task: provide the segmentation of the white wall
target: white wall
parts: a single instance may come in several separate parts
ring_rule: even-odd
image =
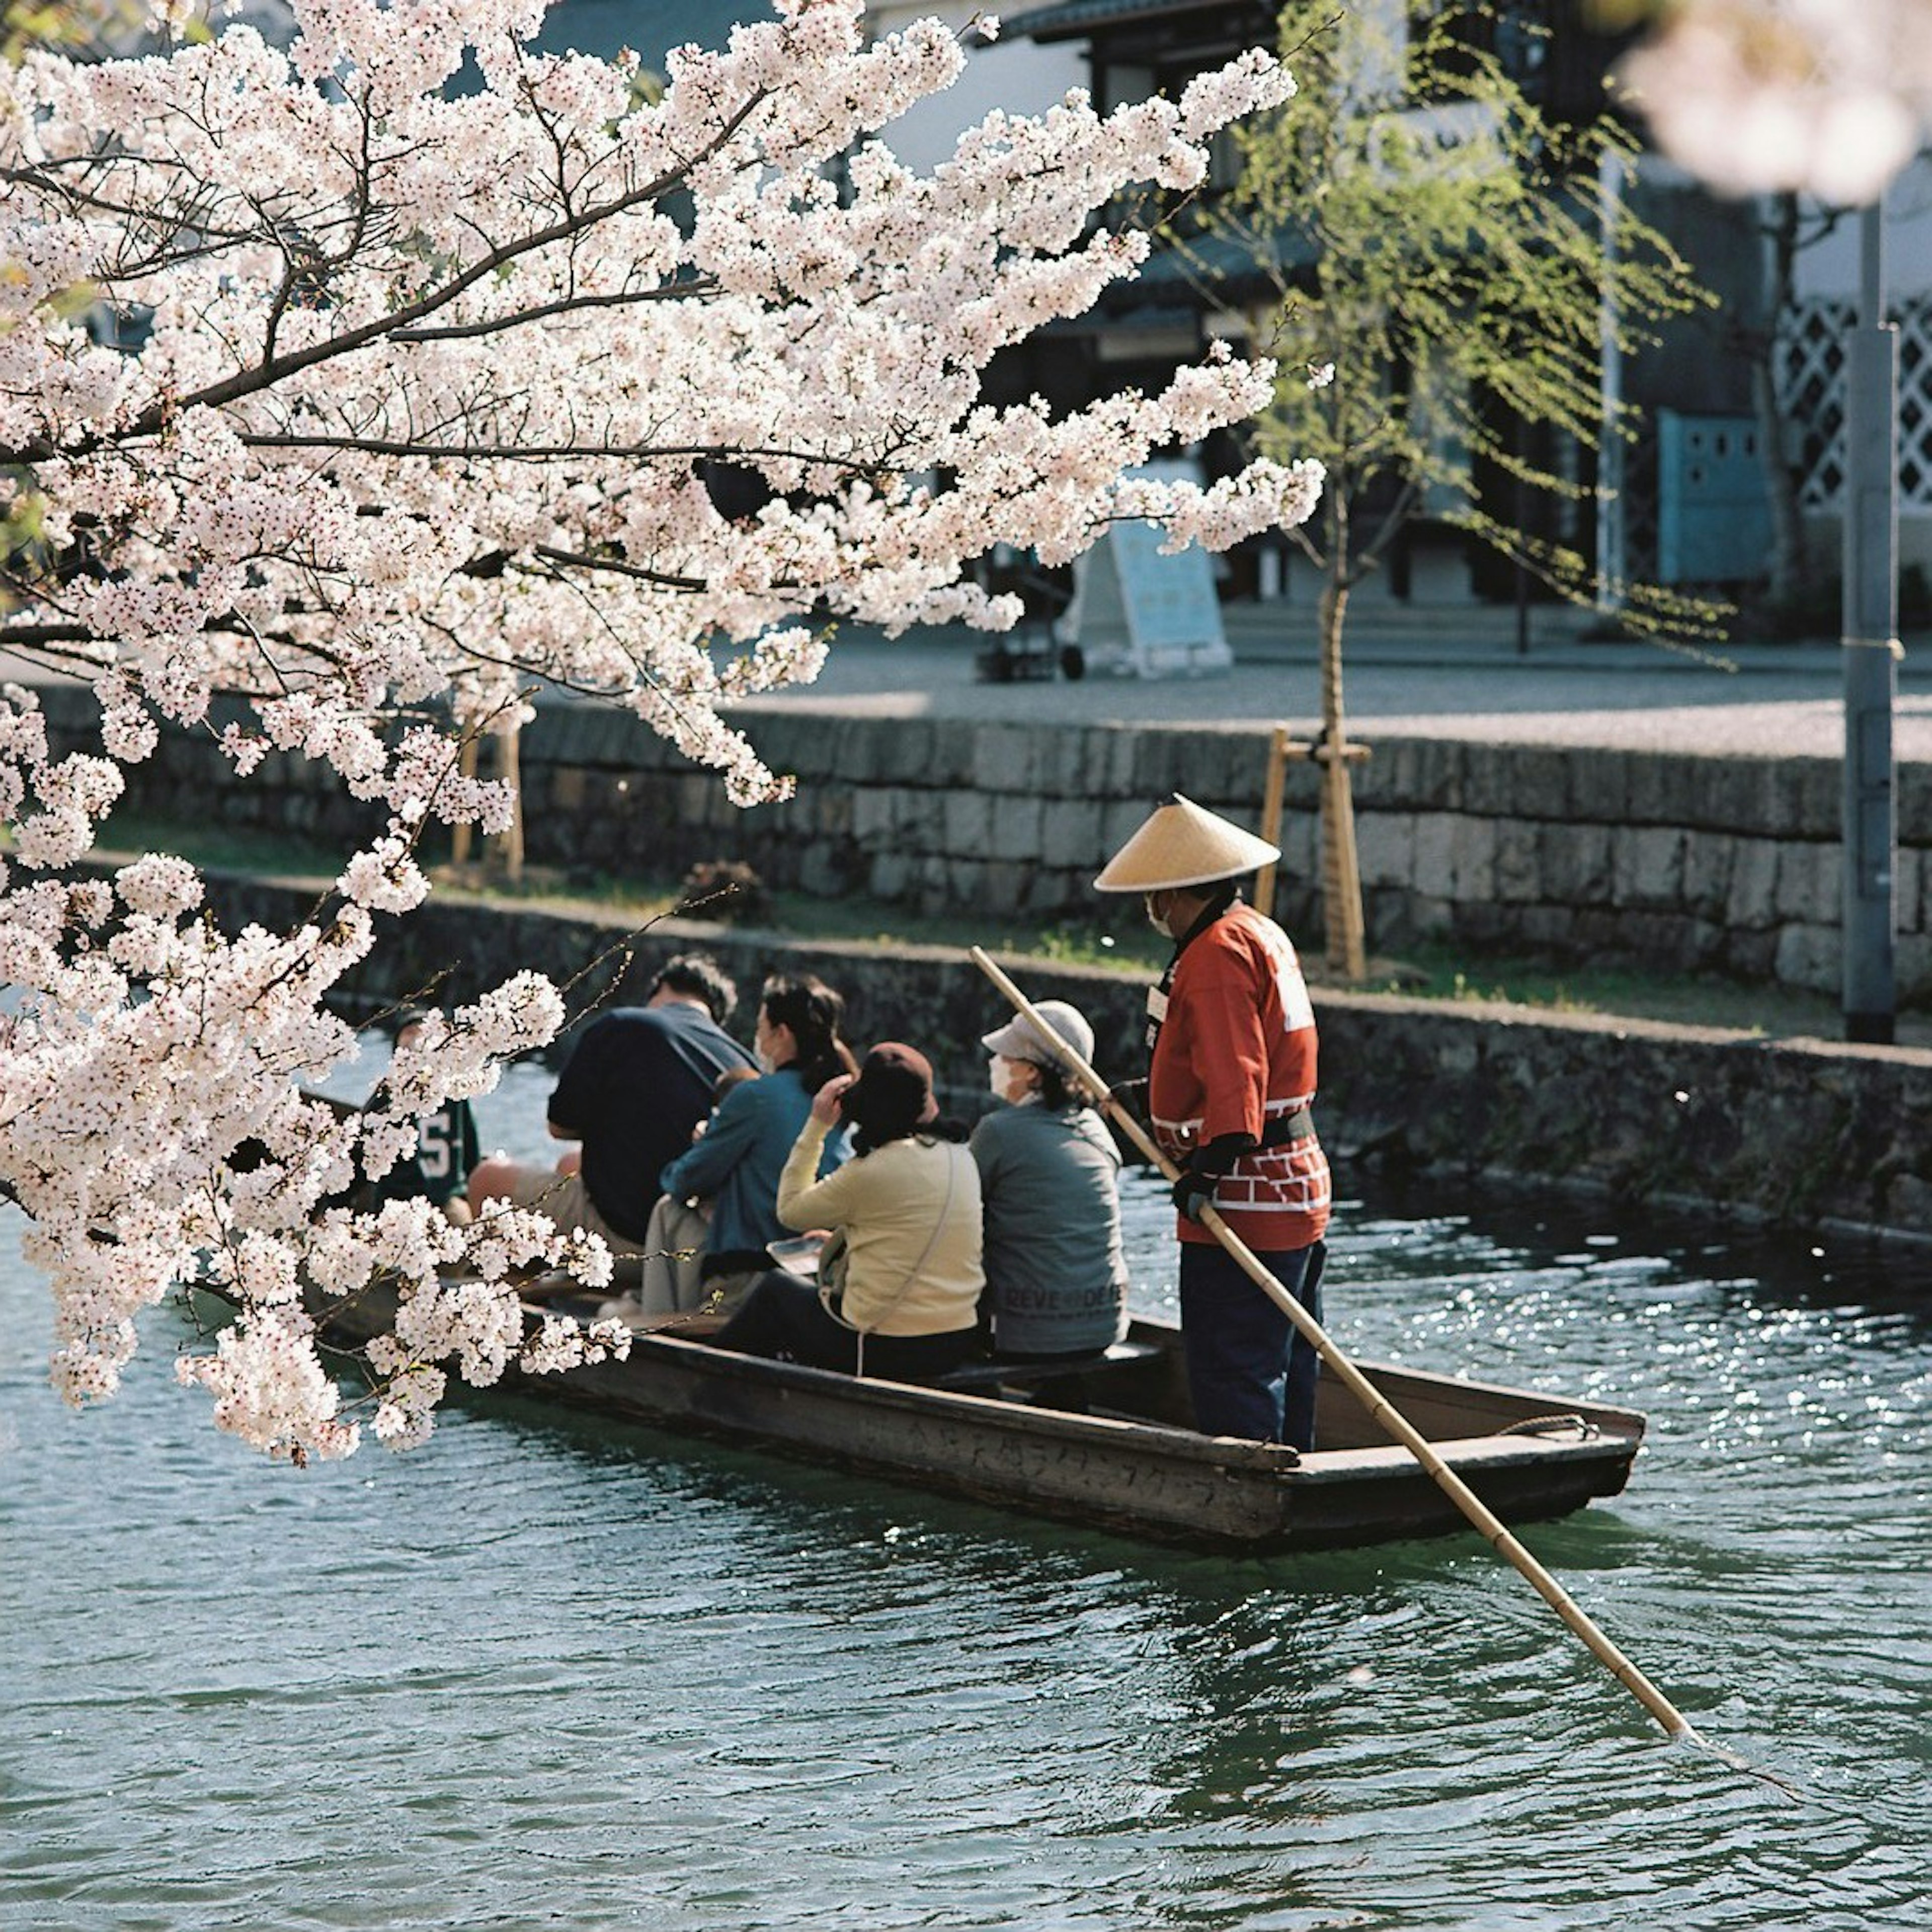
[[[1070,88],[1085,86],[1088,76],[1083,41],[1041,46],[1024,39],[983,44],[965,25],[977,13],[997,12],[998,8],[964,0],[882,0],[866,10],[874,35],[882,38],[924,17],[937,17],[966,35],[967,66],[952,88],[920,103],[889,130],[886,140],[900,160],[917,171],[926,172],[950,156],[959,134],[997,108],[1021,114],[1039,114],[1058,102]]]
[[[1932,292],[1932,156],[1922,155],[1892,184],[1885,202],[1886,279],[1889,292],[1900,296]],[[1852,210],[1841,218],[1832,233],[1800,252],[1796,268],[1799,298],[1856,296],[1859,286],[1860,214]]]

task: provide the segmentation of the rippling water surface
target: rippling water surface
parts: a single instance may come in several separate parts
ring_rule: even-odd
[[[1471,1538],[1262,1562],[1178,1555],[500,1398],[452,1412],[427,1450],[292,1473],[213,1436],[200,1396],[174,1388],[160,1327],[118,1402],[75,1417],[46,1388],[45,1298],[0,1236],[0,1924],[10,1928],[1910,1928],[1932,1924],[1932,1304],[1924,1262],[1742,1245],[1546,1208],[1438,1214],[1380,1198],[1341,1212],[1328,1312],[1339,1340],[1366,1353],[1644,1407],[1651,1444],[1626,1495],[1525,1538],[1711,1740],[1785,1782],[1789,1792],[1696,1746],[1668,1744],[1520,1580]],[[1147,1190],[1132,1204],[1140,1301],[1171,1300],[1163,1208]],[[528,1143],[548,1079],[513,1080],[485,1131]]]

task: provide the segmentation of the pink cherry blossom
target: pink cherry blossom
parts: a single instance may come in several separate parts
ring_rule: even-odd
[[[1932,0],[1681,0],[1624,63],[1623,81],[1664,152],[1724,194],[1801,190],[1832,203],[1870,202],[1920,148],[1932,120]]]
[[[988,401],[982,379],[995,353],[1085,309],[1146,260],[1147,236],[1108,221],[1138,188],[1197,185],[1219,130],[1292,92],[1265,52],[1107,116],[1076,92],[1036,119],[992,113],[928,174],[892,155],[891,122],[961,73],[958,37],[932,20],[872,40],[860,0],[783,0],[717,50],[679,50],[661,93],[640,87],[635,65],[537,51],[542,0],[293,0],[290,46],[178,0],[156,0],[157,51],[86,64],[41,49],[0,70],[0,472],[14,526],[34,532],[0,562],[0,648],[86,683],[99,704],[98,745],[54,747],[31,688],[0,692],[0,967],[16,1001],[0,1030],[0,1178],[28,1215],[25,1252],[52,1283],[55,1382],[77,1402],[111,1395],[155,1304],[190,1282],[233,1305],[233,1324],[178,1364],[225,1429],[292,1460],[424,1440],[448,1387],[621,1354],[628,1330],[525,1317],[513,1287],[520,1270],[565,1268],[593,1288],[610,1280],[604,1245],[500,1202],[462,1228],[418,1201],[353,1211],[344,1191],[410,1155],[422,1112],[492,1090],[505,1060],[548,1044],[567,1017],[556,988],[523,974],[424,1030],[370,1110],[346,1114],[311,1097],[355,1044],[329,1004],[374,945],[377,916],[406,916],[429,892],[416,847],[431,824],[508,825],[508,788],[462,775],[464,739],[514,729],[544,686],[627,708],[752,804],[787,790],[724,710],[734,698],[814,677],[832,620],[1010,626],[1018,609],[972,581],[974,562],[1000,544],[1064,561],[1121,516],[1152,518],[1174,542],[1220,546],[1310,513],[1319,470],[1264,464],[1207,488],[1129,476],[1156,455],[1241,420],[1268,398],[1274,370],[1217,352],[1164,386],[1066,412]],[[167,723],[209,732],[241,782],[271,759],[308,761],[380,821],[310,916],[286,932],[216,930],[194,867],[164,853],[82,879],[104,820]],[[333,1300],[379,1289],[397,1308],[352,1399],[323,1368],[315,1325]],[[727,515],[711,487],[720,464],[761,479],[763,507]],[[468,61],[482,91],[443,92]]]

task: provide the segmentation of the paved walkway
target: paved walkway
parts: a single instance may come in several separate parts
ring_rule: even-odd
[[[1360,608],[1350,616],[1344,698],[1351,718],[1365,736],[1425,736],[1501,742],[1836,758],[1843,752],[1842,652],[1834,642],[1730,646],[1708,654],[1679,652],[1646,643],[1583,641],[1588,614],[1541,606],[1532,611],[1529,650],[1518,652],[1513,610],[1462,607]],[[1235,668],[1220,675],[1147,681],[1095,668],[1079,681],[980,682],[974,659],[988,640],[966,634],[920,632],[892,643],[856,632],[839,638],[817,686],[756,700],[850,714],[1100,722],[1287,723],[1306,733],[1319,715],[1319,694],[1312,614],[1303,608],[1232,605],[1224,615]],[[1932,637],[1910,640],[1899,671],[1894,743],[1900,761],[1932,762]]]
[[[1519,650],[1513,610],[1474,605],[1408,608],[1360,602],[1352,612],[1346,645],[1345,700],[1352,724],[1364,737],[1427,736],[1492,742],[1837,758],[1843,754],[1842,651],[1829,640],[1679,652],[1643,642],[1586,642],[1591,614],[1558,606],[1533,609],[1528,650]],[[960,630],[915,632],[895,642],[853,628],[836,638],[820,682],[806,690],[763,694],[748,706],[793,705],[837,714],[1098,723],[1286,724],[1310,735],[1320,710],[1313,613],[1305,607],[1232,604],[1222,614],[1234,668],[1219,675],[1146,680],[1095,666],[1084,678],[983,682],[975,661],[992,640]],[[1907,638],[1894,713],[1894,753],[1900,762],[1932,764],[1932,634]],[[0,652],[0,676],[40,682],[49,674]]]

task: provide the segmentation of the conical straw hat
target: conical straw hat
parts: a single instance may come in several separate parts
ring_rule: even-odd
[[[1280,849],[1178,794],[1158,808],[1114,856],[1094,882],[1096,890],[1136,893],[1189,886],[1238,878],[1280,860]]]

